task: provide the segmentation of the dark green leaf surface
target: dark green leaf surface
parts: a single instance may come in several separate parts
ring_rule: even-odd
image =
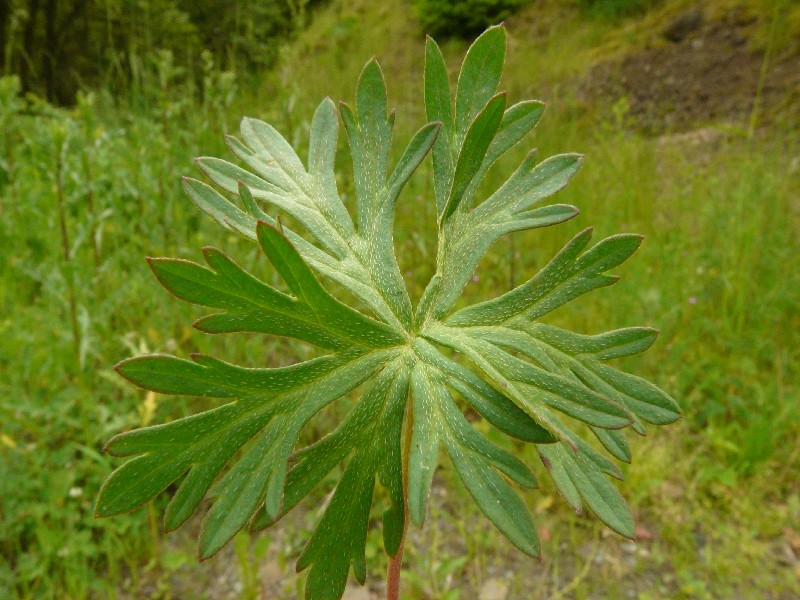
[[[403,414],[408,393],[408,375],[406,366],[393,364],[385,369],[346,422],[329,436],[307,451],[293,470],[286,487],[287,503],[299,501],[334,465],[330,458],[337,456],[342,459],[352,451],[353,455],[313,536],[298,562],[298,570],[311,566],[307,587],[307,595],[317,598],[338,598],[342,594],[351,562],[358,581],[363,584],[366,576],[365,548],[368,522],[376,474],[391,493],[392,506],[384,515],[384,537],[387,553],[394,555],[399,547],[404,517],[401,456],[399,452]]]
[[[583,501],[595,515],[604,523],[622,536],[633,539],[635,527],[630,510],[623,498],[597,468],[595,464],[581,452],[576,452],[561,443],[548,446],[540,446],[539,451],[541,458],[559,490],[572,507],[579,511]]]
[[[441,214],[444,208],[454,167],[453,149],[454,141],[454,128],[449,84],[446,64],[439,48],[435,41],[428,36],[426,43],[424,92],[427,119],[431,122],[442,122],[442,130],[435,143],[432,150],[432,158],[434,166],[434,184],[437,207],[437,214]]]
[[[559,224],[580,214],[576,206],[545,202],[577,175],[584,157],[564,153],[541,161],[531,151],[505,183],[492,190],[484,179],[491,165],[534,130],[545,105],[532,99],[507,106],[505,92],[497,92],[505,57],[505,30],[492,26],[467,50],[453,98],[446,64],[434,40],[426,41],[424,93],[427,119],[401,153],[392,150],[394,118],[382,72],[376,60],[369,61],[358,78],[352,107],[323,99],[310,121],[308,154],[305,163],[275,127],[256,119],[243,119],[240,138],[227,137],[229,147],[242,166],[207,156],[196,161],[211,185],[185,177],[184,187],[191,200],[223,227],[254,242],[283,282],[281,289],[260,281],[215,247],[202,249],[207,267],[184,259],[148,258],[155,276],[176,298],[214,310],[194,323],[204,333],[250,332],[295,338],[314,347],[321,355],[284,368],[242,368],[202,354],[188,359],[155,354],[127,359],[116,367],[121,375],[139,387],[159,393],[223,399],[218,407],[167,423],[116,435],[105,447],[111,455],[128,458],[107,480],[97,499],[96,515],[105,517],[136,509],[173,485],[175,490],[164,517],[167,530],[176,529],[209,500],[199,537],[201,559],[211,557],[245,526],[257,531],[273,524],[321,487],[336,479],[322,515],[297,561],[298,570],[309,569],[304,595],[311,600],[341,598],[351,571],[362,584],[367,576],[365,550],[376,492],[389,499],[381,517],[384,546],[389,557],[398,553],[407,520],[422,525],[439,460],[445,455],[479,509],[512,544],[531,557],[542,554],[537,531],[519,488],[535,489],[539,482],[526,464],[497,441],[505,436],[534,445],[554,484],[575,510],[587,507],[621,536],[632,537],[635,529],[630,510],[608,477],[623,479],[617,461],[631,462],[626,428],[644,434],[644,424],[669,424],[681,415],[676,402],[657,387],[606,362],[646,351],[656,339],[656,330],[636,326],[594,335],[577,334],[538,321],[567,302],[618,280],[610,272],[630,257],[642,242],[637,234],[612,235],[589,248],[591,228],[577,235],[540,272],[504,295],[457,310],[452,308],[488,250],[504,235]],[[417,307],[413,307],[393,249],[394,214],[403,189],[430,151],[439,230],[436,269]],[[316,443],[301,448],[302,431],[315,416],[339,399],[348,404],[347,416]],[[352,216],[340,194],[335,168],[340,118],[344,126],[352,160]],[[357,299],[364,311],[342,304],[317,279],[333,281]],[[293,229],[282,226],[278,215],[290,216]]]
[[[499,94],[488,102],[484,109],[480,112],[467,130],[462,149],[457,160],[451,190],[446,202],[442,215],[442,219],[447,219],[458,207],[467,189],[473,181],[483,162],[487,151],[496,133],[501,121],[506,104],[505,94]]]

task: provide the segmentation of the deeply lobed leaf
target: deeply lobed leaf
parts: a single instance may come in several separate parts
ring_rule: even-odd
[[[217,311],[196,321],[199,331],[218,334],[244,331],[295,338],[319,348],[325,355],[287,367],[248,370],[201,354],[188,360],[162,355],[135,357],[117,365],[119,373],[136,385],[155,392],[225,399],[222,406],[162,425],[127,432],[110,439],[106,451],[130,459],[111,474],[99,494],[95,513],[102,517],[133,510],[175,484],[165,518],[168,531],[179,526],[210,500],[200,533],[200,558],[211,557],[245,526],[257,531],[278,521],[341,467],[341,474],[314,532],[298,559],[297,570],[309,568],[305,594],[308,599],[341,598],[351,569],[362,584],[366,576],[366,547],[377,481],[388,495],[388,507],[381,516],[384,546],[389,557],[398,554],[407,519],[422,525],[440,456],[444,453],[478,507],[512,544],[530,556],[540,556],[541,546],[531,515],[515,487],[535,489],[538,480],[523,461],[492,441],[462,412],[465,405],[506,436],[534,445],[553,482],[571,506],[580,511],[584,505],[621,536],[633,537],[634,523],[628,506],[607,477],[623,479],[618,464],[578,433],[590,430],[601,447],[616,460],[632,460],[625,428],[644,434],[644,424],[665,425],[681,415],[676,402],[654,385],[605,363],[644,351],[655,341],[656,330],[632,327],[595,335],[576,334],[538,321],[567,302],[618,279],[608,273],[629,258],[641,244],[640,235],[614,235],[588,248],[592,229],[583,230],[536,275],[502,296],[454,311],[453,306],[485,253],[505,234],[561,223],[578,215],[577,207],[543,203],[576,176],[584,158],[566,153],[539,162],[533,150],[504,184],[480,197],[489,168],[534,129],[545,105],[532,99],[508,107],[505,93],[497,91],[505,57],[505,29],[492,26],[467,50],[453,100],[445,60],[433,39],[426,41],[424,94],[427,120],[391,166],[394,113],[389,111],[384,77],[376,60],[368,61],[357,83],[353,108],[324,99],[313,115],[306,163],[273,126],[255,119],[243,119],[240,139],[228,137],[229,149],[247,168],[206,156],[196,162],[214,186],[186,177],[183,184],[191,200],[224,227],[256,242],[285,284],[288,293],[260,281],[216,248],[203,248],[206,266],[180,259],[148,259],[155,276],[175,297]],[[400,192],[430,151],[439,230],[436,271],[414,310],[399,270],[392,240],[394,213]],[[307,423],[332,403],[354,395],[345,420],[311,446],[297,447]],[[340,117],[344,125],[353,165],[353,217],[341,198],[334,170]],[[370,314],[342,304],[323,287],[316,275],[339,284],[359,300]],[[289,215],[302,232],[283,227],[276,213]]]

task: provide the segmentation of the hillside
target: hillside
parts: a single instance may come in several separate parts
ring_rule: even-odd
[[[716,122],[738,126],[746,124],[756,101],[761,111],[796,121],[799,79],[796,67],[800,51],[800,9],[794,3],[723,0],[713,2],[665,1],[642,15],[615,19],[588,16],[578,3],[545,0],[533,2],[505,22],[510,35],[507,69],[502,84],[512,96],[546,98],[584,111],[599,107],[598,99],[627,99],[630,112],[643,128],[663,132]],[[388,80],[395,82],[394,99],[400,116],[418,114],[422,59],[419,47],[424,38],[410,2],[403,3],[401,10],[391,5],[358,2],[336,3],[316,14],[312,23],[285,52],[279,63],[277,85],[290,91],[295,100],[323,97],[348,98],[362,62],[354,57],[378,56]],[[466,45],[449,39],[441,44],[446,55],[457,65]],[[297,73],[336,74],[295,80]],[[603,118],[603,112],[587,114],[587,124]]]

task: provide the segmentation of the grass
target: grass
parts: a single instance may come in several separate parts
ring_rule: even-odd
[[[676,426],[635,441],[635,459],[621,488],[637,515],[642,541],[635,547],[602,532],[595,520],[570,513],[543,476],[543,489],[527,495],[545,540],[543,564],[524,561],[476,514],[453,472],[440,471],[428,526],[412,535],[404,577],[411,598],[473,598],[490,578],[507,585],[509,598],[788,598],[800,595],[798,563],[791,545],[800,516],[800,410],[797,405],[800,356],[800,271],[793,265],[799,249],[800,146],[797,123],[781,123],[748,139],[743,124],[714,128],[710,143],[681,136],[646,137],[629,126],[625,101],[586,108],[572,98],[570,85],[597,53],[625,42],[634,21],[581,20],[579,9],[543,1],[509,22],[512,39],[505,86],[513,100],[534,95],[550,103],[532,144],[544,155],[575,150],[587,154],[585,169],[558,199],[584,211],[573,223],[499,242],[466,292],[471,299],[493,296],[533,273],[578,230],[594,224],[597,237],[624,230],[644,233],[646,242],[617,285],[558,311],[553,321],[586,332],[643,323],[662,329],[656,348],[625,366],[659,383],[681,402],[687,417]],[[213,243],[264,275],[253,247],[218,229],[182,196],[178,175],[193,173],[191,157],[203,154],[228,157],[222,137],[242,114],[269,119],[302,148],[313,106],[325,95],[349,100],[361,64],[373,53],[381,59],[398,113],[398,138],[406,139],[421,119],[421,38],[413,22],[388,7],[355,1],[324,9],[255,90],[225,74],[209,69],[202,99],[175,76],[145,79],[130,99],[99,90],[68,111],[34,103],[21,116],[8,80],[0,88],[0,119],[3,154],[0,179],[0,461],[0,598],[255,597],[270,586],[276,597],[294,597],[303,580],[292,577],[292,564],[306,538],[305,522],[319,517],[310,505],[266,537],[242,539],[210,564],[196,565],[191,530],[163,538],[158,526],[165,502],[114,520],[96,521],[91,517],[93,496],[113,465],[99,449],[114,432],[183,415],[194,401],[143,393],[121,382],[109,368],[120,359],[145,351],[208,352],[245,365],[277,364],[303,354],[303,348],[253,336],[211,338],[188,328],[198,313],[167,295],[153,279],[144,262],[145,254],[198,258],[201,245]],[[435,254],[427,163],[399,203],[396,242],[413,297],[419,297]],[[494,183],[508,175],[528,148],[520,147],[495,168]],[[534,32],[539,9],[544,21],[575,25],[554,35]],[[384,566],[376,531],[371,534],[368,559],[375,570]],[[464,45],[448,41],[443,50],[455,62]],[[335,77],[308,77],[297,73],[336,73]],[[530,449],[521,451],[531,465],[537,462]]]

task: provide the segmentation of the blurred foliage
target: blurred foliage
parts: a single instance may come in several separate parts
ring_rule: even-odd
[[[414,0],[418,17],[425,33],[442,38],[455,37],[466,39],[471,38],[482,31],[488,26],[497,24],[528,3],[532,0]]]
[[[659,0],[578,0],[587,9],[590,14],[600,17],[614,19],[643,13],[657,4]]]
[[[119,90],[132,86],[157,53],[166,51],[171,53],[183,76],[191,78],[199,73],[204,53],[210,53],[214,61],[223,68],[243,74],[261,71],[274,63],[281,44],[306,22],[307,8],[321,0],[271,0],[267,2],[248,2],[244,0],[4,0],[0,5],[0,37],[3,54],[2,73],[19,75],[24,92],[33,92],[51,102],[64,105],[72,103],[78,90],[92,88],[103,82]]]

